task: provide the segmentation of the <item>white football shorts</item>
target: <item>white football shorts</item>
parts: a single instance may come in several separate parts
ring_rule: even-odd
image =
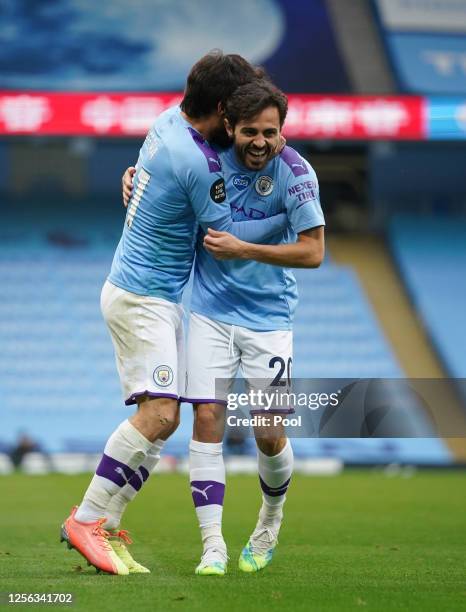
[[[115,352],[116,363],[126,405],[135,404],[140,396],[178,398],[184,394],[186,373],[183,321],[183,306],[162,299],[149,296],[140,296],[122,289],[106,281],[101,292],[101,309],[110,332]]]
[[[275,388],[282,385],[290,389],[292,358],[292,330],[280,330],[261,332],[238,326],[219,322],[192,312],[190,316],[187,350],[187,377],[185,401],[193,403],[217,403],[226,404],[227,396],[231,389],[240,367],[249,389],[259,389]],[[291,412],[288,408],[282,412]]]

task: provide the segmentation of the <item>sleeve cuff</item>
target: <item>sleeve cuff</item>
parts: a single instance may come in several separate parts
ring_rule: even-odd
[[[296,234],[297,234],[303,231],[314,229],[320,227],[325,227],[325,223],[322,219],[318,221],[310,221],[306,223],[303,223],[296,227],[292,227]]]

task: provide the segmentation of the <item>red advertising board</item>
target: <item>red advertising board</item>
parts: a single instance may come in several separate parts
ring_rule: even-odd
[[[290,138],[308,139],[385,139],[389,140],[408,139],[418,140],[424,139],[426,134],[425,123],[424,98],[401,96],[394,97],[370,96],[331,96],[295,95],[290,97],[289,110],[286,122],[285,135]]]
[[[163,93],[157,94],[135,93],[124,94],[88,93],[0,92],[0,134],[23,135],[143,136],[159,113],[181,100],[181,93]],[[289,139],[334,139],[353,140],[382,139],[391,140],[408,139],[417,140],[426,138],[425,115],[425,99],[414,96],[340,96],[290,95],[288,115],[283,132]]]

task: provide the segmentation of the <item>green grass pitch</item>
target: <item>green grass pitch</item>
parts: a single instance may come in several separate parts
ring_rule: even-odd
[[[0,592],[71,592],[76,600],[71,609],[109,611],[159,610],[163,611],[266,610],[307,610],[325,611],[372,610],[441,611],[466,610],[466,474],[462,472],[421,472],[410,478],[388,478],[379,471],[348,471],[337,477],[294,477],[288,496],[280,541],[272,564],[260,574],[244,575],[237,568],[237,557],[255,524],[260,499],[257,478],[252,476],[233,476],[228,479],[224,513],[224,531],[230,554],[229,574],[224,577],[198,577],[193,573],[200,554],[200,543],[186,475],[155,475],[128,509],[124,526],[131,530],[135,541],[132,550],[135,558],[152,569],[152,574],[121,577],[98,574],[76,553],[59,544],[59,527],[73,503],[78,503],[90,476],[14,476],[0,477]]]

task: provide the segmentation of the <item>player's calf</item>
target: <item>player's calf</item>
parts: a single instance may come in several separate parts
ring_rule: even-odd
[[[271,562],[275,548],[278,542],[278,536],[283,518],[283,507],[286,498],[286,494],[291,478],[293,467],[293,454],[290,442],[284,437],[284,447],[275,455],[266,455],[261,448],[258,449],[258,463],[259,479],[263,497],[263,501],[256,527],[239,557],[239,569],[245,572],[256,572],[264,568]],[[268,451],[275,449],[273,438],[269,438],[268,442],[256,440],[259,446]]]
[[[225,486],[225,471],[222,452],[222,443],[200,442],[196,440],[191,440],[190,447],[190,480],[192,496],[200,528],[203,545],[203,552],[201,561],[194,572],[198,575],[222,575],[226,574],[227,558],[227,551],[222,532],[222,517]]]

